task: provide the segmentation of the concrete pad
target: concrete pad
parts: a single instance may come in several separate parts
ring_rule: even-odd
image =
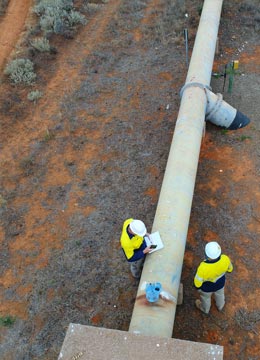
[[[172,359],[177,360],[223,360],[223,347],[221,346],[167,338],[150,337],[146,336],[138,335],[128,332],[88,326],[76,324],[70,324],[65,337],[64,342],[58,360],[136,360],[140,359],[145,360],[149,360],[153,359],[160,360]]]

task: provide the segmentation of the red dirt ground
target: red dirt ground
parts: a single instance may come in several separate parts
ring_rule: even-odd
[[[131,3],[125,1],[111,0],[92,13],[87,13],[88,23],[73,39],[68,40],[55,36],[52,40],[59,52],[53,57],[38,59],[37,68],[38,79],[32,89],[41,89],[45,95],[35,105],[27,100],[28,88],[11,85],[2,72],[0,93],[1,109],[1,224],[0,233],[1,239],[0,316],[13,315],[17,321],[9,328],[1,327],[2,359],[56,359],[68,324],[72,322],[128,330],[137,284],[129,275],[118,244],[122,222],[128,216],[140,217],[151,227],[179,106],[178,92],[185,80],[186,73],[184,48],[180,34],[184,25],[189,27],[192,44],[199,20],[197,8],[201,1],[186,1],[186,8],[177,1],[177,12],[189,12],[189,19],[177,16],[172,22],[177,30],[168,30],[166,22],[168,1],[157,0]],[[253,9],[245,11],[241,20],[241,6],[250,2],[239,0],[225,6],[220,27],[220,54],[216,56],[214,71],[219,71],[229,60],[239,59],[243,76],[236,78],[233,93],[225,94],[226,100],[249,116],[252,120],[249,126],[236,132],[226,133],[209,124],[202,145],[189,231],[183,269],[184,303],[177,311],[173,336],[177,338],[223,345],[225,350],[224,360],[242,359],[251,360],[260,359],[260,319],[259,236],[260,232],[259,143],[259,104],[256,100],[259,82],[259,37],[256,28],[250,23]],[[209,318],[199,313],[193,305],[197,295],[191,284],[195,270],[202,258],[205,241],[217,239],[235,264],[234,273],[227,278],[227,304],[223,313],[219,314],[214,307]],[[33,1],[11,1],[6,14],[0,21],[0,67],[2,71],[9,57],[18,51],[24,53],[26,31],[35,20],[30,12]],[[213,81],[214,92],[222,92],[222,79]],[[110,248],[105,247],[109,237]],[[85,2],[77,1],[79,7]]]

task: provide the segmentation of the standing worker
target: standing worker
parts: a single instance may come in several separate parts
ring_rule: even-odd
[[[146,255],[150,250],[150,246],[147,246],[146,242],[144,238],[145,235],[149,237],[145,224],[140,220],[132,219],[134,218],[130,218],[124,221],[120,242],[123,250],[126,257],[127,261],[131,263],[130,267],[132,275],[136,278],[140,278],[143,264]]]
[[[208,243],[205,247],[205,253],[206,259],[202,262],[200,264],[197,270],[194,280],[195,287],[199,290],[201,300],[197,299],[195,302],[196,307],[203,312],[207,314],[209,313],[211,305],[211,296],[213,292],[217,307],[220,312],[222,310],[225,304],[224,288],[225,284],[225,276],[226,272],[232,272],[233,266],[228,256],[221,253],[221,247],[217,242],[213,241]]]

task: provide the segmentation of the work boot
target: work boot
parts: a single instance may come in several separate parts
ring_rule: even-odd
[[[223,311],[225,304],[220,308],[217,307],[218,311],[221,312]]]
[[[135,274],[137,273],[134,274],[132,273],[133,278],[139,280],[141,276],[141,274]]]
[[[201,301],[198,299],[195,301],[195,306],[201,311],[206,314],[209,314],[207,313],[203,310]]]

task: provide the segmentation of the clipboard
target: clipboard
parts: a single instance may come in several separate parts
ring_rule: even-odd
[[[164,246],[164,245],[160,236],[159,231],[157,231],[151,234],[150,235],[150,239],[146,236],[144,238],[146,242],[147,246],[149,246],[153,244],[158,246],[156,248],[151,250],[149,253],[150,255],[153,252],[157,251],[163,248]],[[151,239],[151,241],[149,240]]]

